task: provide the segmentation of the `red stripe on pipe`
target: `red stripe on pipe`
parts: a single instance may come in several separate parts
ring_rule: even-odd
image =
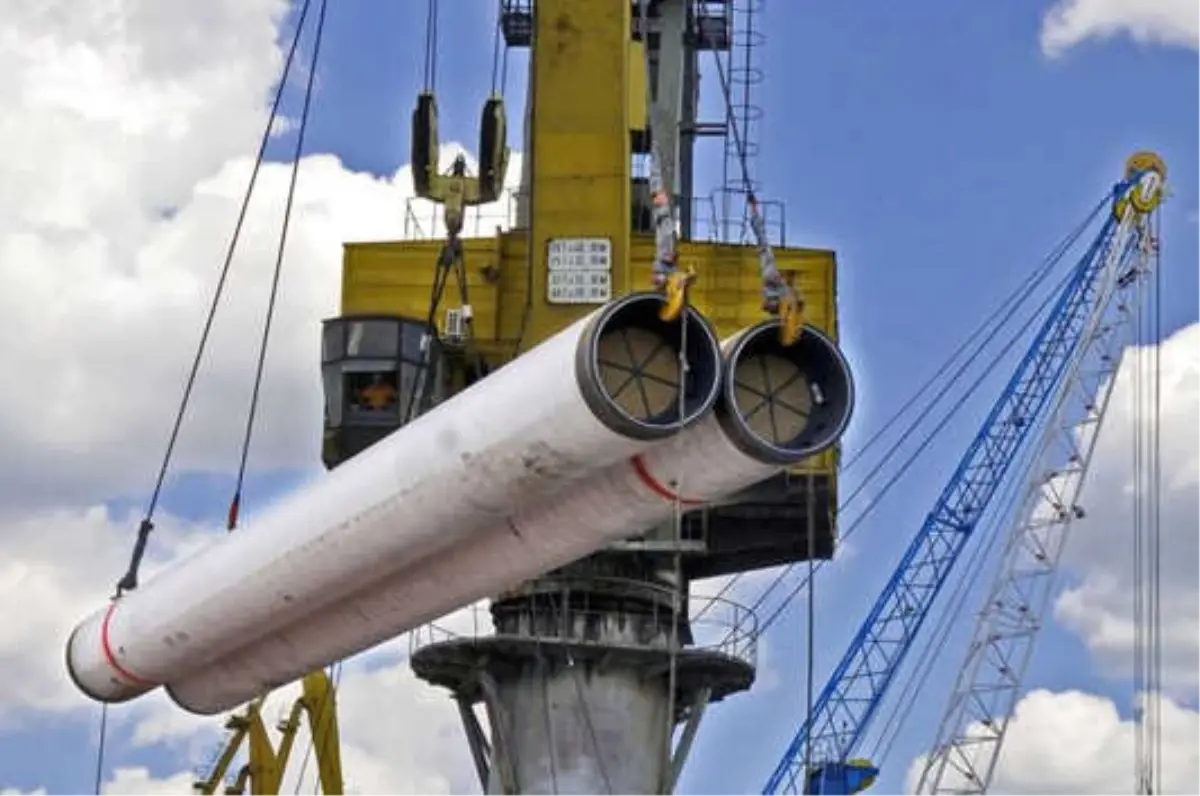
[[[649,471],[641,454],[631,458],[631,463],[635,472],[644,485],[657,494],[670,502],[678,501],[681,505],[690,506],[697,506],[702,505],[704,501],[683,498],[656,479]]]
[[[142,686],[155,686],[156,684],[138,677],[130,672],[119,664],[111,648],[109,637],[109,621],[117,605],[117,601],[112,601],[103,619],[101,629],[101,641],[102,651],[107,662],[114,671],[132,684]]]

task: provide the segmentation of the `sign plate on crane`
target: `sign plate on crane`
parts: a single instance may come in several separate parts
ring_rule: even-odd
[[[612,244],[609,238],[558,238],[547,241],[547,301],[552,304],[574,304],[605,303],[612,298]]]

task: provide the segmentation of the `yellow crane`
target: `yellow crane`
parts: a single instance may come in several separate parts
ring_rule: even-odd
[[[272,740],[262,715],[265,696],[252,701],[243,711],[228,718],[225,727],[229,734],[207,777],[194,783],[195,791],[204,794],[215,794],[220,789],[243,746],[248,745],[247,761],[239,768],[234,780],[222,791],[227,794],[244,794],[248,785],[252,794],[278,794],[303,718],[307,716],[322,792],[326,794],[340,794],[344,792],[340,755],[335,688],[324,670],[308,674],[302,681],[302,695],[294,701],[286,718],[276,726],[280,736],[277,746]]]
[[[500,0],[497,33],[505,46],[530,48],[522,185],[515,193],[504,190],[509,154],[503,97],[495,92],[483,105],[476,173],[461,156],[445,174],[438,171],[437,103],[432,85],[420,94],[413,116],[412,160],[415,194],[442,205],[446,239],[347,243],[343,253],[341,317],[326,322],[324,462],[333,468],[414,417],[615,296],[654,285],[671,298],[663,313],[674,315],[689,301],[709,318],[723,337],[761,319],[764,311],[782,316],[784,341],[794,341],[806,322],[837,338],[836,263],[833,251],[791,247],[767,234],[767,202],[746,189],[748,243],[695,234],[694,216],[706,202],[693,191],[692,150],[701,130],[736,125],[731,112],[720,123],[697,120],[699,55],[710,50],[719,59],[734,45],[728,4],[665,0],[625,3],[588,3],[568,0]],[[738,504],[698,512],[710,547],[683,562],[688,579],[801,560],[812,552],[828,558],[835,544],[836,447],[808,460]],[[258,699],[228,721],[229,735],[209,775],[195,784],[199,793],[216,793],[245,746],[247,758],[226,793],[278,794],[304,714],[312,730],[312,750],[324,794],[343,792],[334,683],[324,672],[309,674],[273,744]],[[391,325],[395,349],[375,356],[375,365],[329,342],[352,320]],[[390,422],[358,423],[346,411],[368,377],[385,377],[398,394]],[[505,200],[517,203],[516,225],[498,224],[494,236],[468,238],[462,232],[470,209]],[[418,359],[406,347],[409,333],[421,341]],[[456,280],[457,296],[445,295],[450,276]],[[455,32],[456,47],[473,46]]]

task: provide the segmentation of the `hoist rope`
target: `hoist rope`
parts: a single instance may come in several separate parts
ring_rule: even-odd
[[[1143,245],[1154,247],[1154,283],[1149,286],[1138,280],[1136,335],[1133,344],[1133,411],[1131,420],[1133,444],[1133,613],[1134,617],[1133,694],[1135,701],[1135,738],[1134,771],[1136,792],[1150,794],[1161,791],[1162,758],[1161,525],[1161,351],[1163,330],[1161,311],[1161,244],[1159,218],[1157,214],[1145,220]]]
[[[1163,505],[1162,419],[1163,409],[1162,391],[1163,321],[1162,214],[1153,214],[1152,225],[1154,256],[1154,390],[1151,458],[1154,479],[1151,494],[1154,509],[1153,530],[1154,547],[1151,556],[1151,571],[1153,579],[1153,613],[1151,619],[1154,635],[1153,659],[1154,683],[1154,767],[1161,778],[1163,770],[1163,650],[1162,581],[1163,559],[1159,523]]]
[[[681,458],[672,487],[673,499],[672,534],[674,550],[672,558],[673,568],[671,630],[668,645],[668,694],[663,772],[668,781],[664,783],[663,792],[669,792],[672,773],[673,745],[676,710],[676,691],[678,684],[679,631],[681,622],[690,622],[688,603],[682,569],[683,514],[682,495],[687,490],[683,480],[685,465]],[[686,411],[686,388],[689,368],[688,355],[688,320],[690,308],[685,291],[683,305],[680,313],[679,386],[676,422],[682,426]]]
[[[262,134],[239,210],[202,328],[201,334],[186,377],[184,387],[144,516],[139,526],[127,571],[116,584],[114,600],[137,588],[139,572],[150,534],[154,528],[153,519],[172,460],[184,417],[187,411],[218,308],[222,299],[250,202],[272,133],[298,47],[301,32],[312,0],[304,0]],[[101,792],[107,732],[108,703],[101,705],[101,718],[96,759],[95,793]]]
[[[811,726],[814,714],[815,670],[815,620],[816,616],[815,601],[815,579],[814,581],[816,550],[815,545],[816,527],[814,507],[815,501],[814,475],[810,473],[806,476],[807,488],[806,498],[807,532],[807,597],[805,672],[805,724]],[[812,771],[811,745],[806,745],[804,763],[806,772]],[[806,776],[804,792],[808,792]]]
[[[1149,694],[1146,687],[1145,650],[1143,551],[1144,547],[1142,461],[1142,372],[1144,364],[1143,349],[1143,286],[1139,283],[1137,290],[1137,308],[1134,323],[1132,382],[1133,398],[1133,410],[1129,421],[1132,441],[1131,464],[1133,482],[1132,521],[1132,560],[1133,582],[1132,597],[1134,642],[1133,647],[1133,672],[1132,683],[1135,717],[1134,756],[1135,794],[1150,794],[1154,792],[1146,770],[1146,731]]]
[[[497,20],[494,32],[491,81],[491,95],[504,94],[507,84],[507,73],[509,50],[507,43],[504,39],[503,30],[503,0],[497,4]]]
[[[99,796],[102,791],[105,755],[107,738],[107,733],[108,703],[102,703],[101,708],[101,716],[96,759],[95,764],[94,787],[94,793]]]
[[[227,279],[250,201],[271,135],[298,46],[301,31],[312,0],[306,0],[303,4],[274,97],[270,113],[264,127],[255,159],[206,317],[168,440],[166,448],[144,518],[141,522],[128,570],[116,586],[116,596],[136,588],[139,570],[149,535],[153,528],[153,518],[191,396]]]
[[[267,307],[260,341],[252,390],[241,449],[234,495],[230,507],[226,529],[231,531],[236,528],[254,423],[256,417],[269,342],[278,295],[278,291],[306,132],[326,17],[327,0],[321,0],[314,38],[313,53],[308,73],[293,158]]]
[[[934,373],[868,440],[841,468],[843,474],[860,461],[901,419],[920,397],[926,393],[967,350],[972,342],[991,329],[985,340],[979,344],[942,389],[926,405],[920,416],[903,431],[899,439],[879,460],[852,495],[840,503],[838,512],[844,511],[850,503],[914,433],[921,422],[962,376],[967,366],[979,356],[1003,325],[1009,322],[1018,308],[1049,275],[1109,202],[1107,193],[1090,211],[1084,221],[1060,241],[1038,265],[985,319],[937,369]],[[724,584],[697,613],[697,617],[701,616],[744,577],[744,573],[738,573]],[[769,593],[791,570],[790,564],[767,588]],[[1000,325],[992,328],[999,320]]]
[[[437,49],[438,45],[437,25],[438,27],[439,5],[438,0],[427,0],[427,7],[424,50],[423,79],[423,87],[426,92],[432,92],[436,87]]]
[[[838,537],[843,543],[851,538],[900,479],[910,471],[912,465],[982,384],[1011,350],[1024,336],[1027,330],[1056,297],[1078,266],[1075,266],[1059,279],[1055,287],[1012,335],[934,427],[859,513],[846,531]],[[809,581],[803,577],[758,628],[759,637],[773,624]],[[788,564],[764,590],[750,609],[756,611],[795,568],[795,564]],[[1083,225],[1068,237],[1066,245],[1059,247],[1058,252],[1045,267],[1046,272],[1064,256],[1072,242],[1080,236],[1087,226]],[[1026,302],[1032,294],[1032,287],[1045,277],[1040,268],[1020,302]],[[1005,325],[1015,317],[1015,308],[1000,324]],[[814,574],[822,569],[827,562],[822,559],[814,568]],[[962,376],[961,368],[954,378]],[[980,347],[986,346],[986,340]]]
[[[745,142],[738,128],[729,79],[718,51],[714,49],[712,52],[725,109],[726,127],[734,142],[734,150],[739,167],[743,189],[746,195],[751,227],[759,255],[759,264],[763,298],[771,302],[777,302],[791,289],[784,281],[777,267],[762,213],[755,193],[748,162],[749,156]],[[748,126],[748,119],[744,115],[743,122]]]
[[[1000,542],[1005,536],[1000,530],[1001,525],[1011,520],[1022,496],[1023,479],[1010,476],[1005,481],[1005,493],[997,503],[998,509],[990,513],[989,526],[981,533],[972,534],[972,551],[964,566],[957,567],[957,581],[947,599],[932,632],[926,634],[927,639],[896,698],[890,700],[893,707],[878,731],[876,743],[867,757],[881,768],[888,758],[906,722],[913,714],[916,702],[928,683],[936,655],[946,648],[950,633],[965,609],[972,587],[982,582],[981,578]],[[1010,470],[1011,474],[1028,472],[1036,459],[1037,451],[1033,446],[1021,452],[1022,461]]]
[[[1068,272],[1037,308],[1013,334],[964,392],[952,405],[949,411],[925,437],[911,454],[886,482],[884,486],[858,514],[845,532],[839,536],[843,542],[851,538],[898,481],[910,471],[913,464],[994,371],[1004,358],[1023,337],[1033,323],[1057,296],[1062,287],[1071,278],[1072,272]],[[808,581],[803,578],[759,627],[759,634],[764,633],[782,613]],[[787,572],[786,567],[754,604],[753,610],[757,610],[771,590],[783,580]],[[819,572],[827,562],[823,560],[814,568]]]

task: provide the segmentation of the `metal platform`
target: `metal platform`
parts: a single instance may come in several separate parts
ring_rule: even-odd
[[[544,600],[515,606],[511,600],[466,609],[468,627],[458,632],[434,622],[410,633],[411,666],[419,678],[444,687],[473,704],[484,698],[478,674],[486,668],[494,677],[520,676],[532,660],[543,659],[550,666],[576,666],[589,675],[609,668],[635,671],[643,679],[667,676],[673,637],[680,646],[676,653],[677,721],[682,719],[702,688],[711,687],[710,703],[749,688],[754,681],[757,653],[757,618],[750,609],[725,599],[695,598],[695,604],[708,606],[700,618],[686,621],[686,627],[672,628],[674,615],[669,606],[643,604],[621,610],[577,607],[560,592],[554,601],[559,606],[548,610]],[[599,580],[594,578],[580,597],[595,603]]]

